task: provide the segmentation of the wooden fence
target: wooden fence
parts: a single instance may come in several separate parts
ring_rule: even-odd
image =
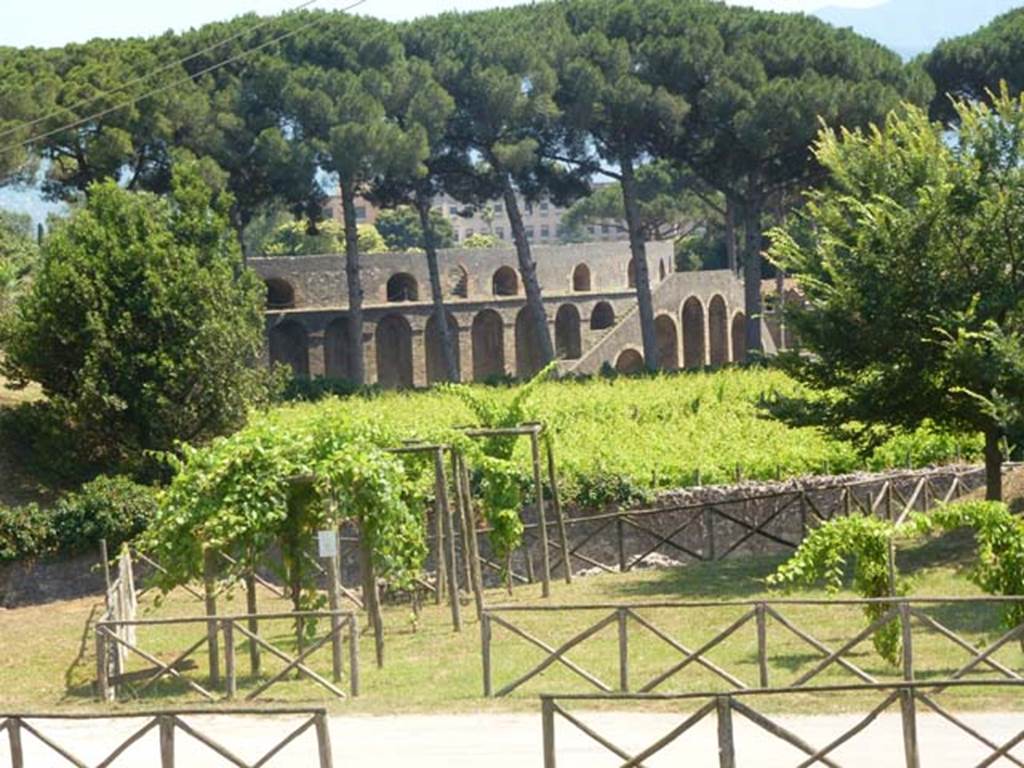
[[[319,768],[334,768],[326,712],[322,709],[217,709],[213,710],[165,711],[141,713],[85,714],[0,714],[0,738],[6,731],[12,768],[26,768],[31,752],[25,748],[28,739],[37,740],[47,754],[47,766],[67,765],[85,768],[90,764],[75,754],[83,748],[63,745],[56,738],[43,732],[43,724],[64,721],[95,722],[103,733],[103,725],[112,720],[143,720],[142,726],[114,747],[106,757],[94,765],[98,768],[107,768],[152,730],[158,731],[158,755],[149,756],[143,764],[168,768],[190,764],[176,759],[176,737],[180,732],[190,736],[188,740],[223,759],[224,763],[244,768],[257,768],[269,764],[282,750],[312,728],[315,735]],[[184,719],[202,715],[278,717],[301,717],[304,721],[256,760],[245,760],[205,733],[196,725]]]
[[[981,606],[1006,607],[1024,602],[1024,597],[943,597],[935,598],[892,598],[852,600],[791,600],[655,603],[623,605],[549,606],[511,606],[486,609],[481,623],[481,646],[484,696],[504,697],[555,666],[571,671],[572,677],[606,694],[613,691],[650,693],[698,667],[731,690],[801,688],[820,678],[826,670],[840,670],[866,684],[879,684],[879,673],[871,674],[847,657],[889,623],[899,623],[902,654],[898,668],[892,670],[896,679],[911,680],[921,674],[935,675],[946,671],[928,668],[913,651],[923,632],[932,633],[969,658],[948,676],[956,680],[991,674],[1013,682],[1024,680],[1021,671],[996,658],[999,651],[1024,638],[1024,622],[1002,632],[998,638],[981,648],[927,612],[928,607],[942,606],[960,611]],[[878,618],[838,644],[830,647],[791,617],[792,609],[815,605],[828,608],[879,606],[883,609]],[[730,609],[741,614],[699,644],[688,644],[644,615],[656,612],[685,613],[703,609]],[[500,628],[544,653],[542,660],[495,690],[494,629]],[[562,618],[568,614],[598,614],[600,618],[560,644],[535,635],[513,622],[512,616],[556,613]],[[630,675],[631,646],[637,645],[638,632],[669,647],[677,660],[637,684]],[[783,656],[773,653],[771,627],[777,627],[816,660],[808,668],[783,680],[772,674],[772,663]],[[605,630],[615,629],[615,641],[600,645],[605,667],[618,666],[618,680],[612,684],[568,657],[568,653]],[[743,680],[744,673],[712,659],[709,654],[731,638],[740,638],[740,657],[756,659],[756,681]],[[786,648],[786,655],[792,658],[793,648]],[[703,634],[710,628],[700,625]]]
[[[612,573],[629,571],[646,566],[656,554],[665,555],[681,561],[721,561],[759,545],[776,551],[795,550],[809,528],[835,517],[854,513],[871,514],[901,522],[914,511],[927,512],[939,504],[959,499],[984,483],[984,468],[957,468],[926,473],[910,472],[831,485],[807,484],[776,492],[644,509],[622,509],[594,515],[565,518],[566,544],[551,535],[543,536],[544,528],[538,521],[525,525],[524,545],[511,562],[510,580],[521,585],[536,581],[534,562],[536,548],[551,550],[550,572],[566,574],[566,558],[574,571],[581,568]],[[483,569],[504,573],[504,565],[491,556],[487,538],[490,529],[478,528],[478,548]]]
[[[233,700],[239,693],[239,676],[236,651],[239,639],[249,646],[249,677],[260,682],[244,696],[248,700],[258,699],[269,689],[294,673],[342,699],[347,695],[336,685],[343,680],[343,645],[347,635],[349,655],[349,694],[358,697],[360,684],[358,643],[359,633],[356,614],[349,611],[308,611],[302,612],[247,614],[230,616],[138,619],[122,621],[99,621],[95,631],[97,680],[96,689],[100,701],[116,701],[120,690],[126,690],[132,697],[139,698],[155,683],[165,678],[174,679],[210,702],[220,698],[212,690],[221,684],[219,643],[210,643],[210,634],[223,636],[223,697]],[[125,630],[146,627],[172,628],[176,633],[189,626],[197,626],[205,630],[200,637],[168,662],[162,661],[154,651],[143,648],[138,640],[127,641]],[[329,626],[325,634],[302,648],[293,656],[259,634],[259,624],[274,620],[309,622],[324,621]],[[153,666],[131,672],[122,671],[116,676],[110,674],[109,658],[117,648],[140,658]],[[332,682],[309,667],[308,658],[329,644],[332,652]],[[214,654],[208,657],[204,686],[186,673],[198,667],[195,659],[203,647],[214,649]],[[261,680],[261,650],[285,663],[282,669],[265,680]]]
[[[715,743],[720,768],[735,768],[739,765],[734,727],[735,715],[743,718],[774,739],[782,741],[807,757],[796,763],[797,768],[819,765],[841,768],[834,755],[836,751],[863,731],[883,713],[898,708],[901,719],[901,735],[905,768],[920,768],[922,743],[918,735],[919,703],[990,752],[976,765],[983,768],[1005,761],[1018,766],[1024,764],[1012,751],[1024,741],[1024,729],[1001,744],[934,701],[934,692],[953,687],[1000,688],[1024,692],[1024,681],[977,681],[948,680],[927,683],[911,682],[871,685],[825,686],[808,689],[801,692],[837,696],[850,692],[875,691],[883,697],[864,717],[822,746],[815,746],[798,734],[746,703],[745,699],[792,695],[798,691],[756,690],[725,693],[699,693],[672,695],[542,695],[543,746],[544,768],[557,768],[556,718],[562,719],[621,760],[620,768],[637,768],[666,749],[714,713],[717,721]],[[667,702],[697,707],[664,736],[646,748],[633,754],[614,743],[567,709],[568,703],[583,705]],[[687,754],[687,763],[714,759],[711,755],[694,754],[692,748]],[[763,765],[763,751],[759,750],[758,758],[742,765]]]

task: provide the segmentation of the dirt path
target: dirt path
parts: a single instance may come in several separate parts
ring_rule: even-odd
[[[366,717],[333,717],[330,728],[336,766],[383,768],[521,768],[541,765],[541,724],[538,714]],[[232,718],[220,716],[188,719],[241,757],[253,760],[291,730],[296,721],[273,718]],[[886,714],[832,756],[838,764],[858,768],[900,768],[904,766],[899,716]],[[935,716],[921,715],[919,725],[924,768],[961,768],[979,763],[992,751]],[[60,722],[45,723],[40,730],[92,765],[100,761],[120,739],[125,739],[140,722],[110,721],[108,725]],[[635,753],[678,725],[681,718],[671,716],[606,713],[584,713],[581,718],[621,747]],[[791,768],[801,762],[802,754],[739,718],[736,722],[737,761],[742,768]],[[712,716],[647,766],[685,765],[691,768],[717,768],[716,726]],[[558,768],[597,768],[622,762],[561,720],[557,730]],[[819,748],[859,720],[853,716],[778,716],[779,722]],[[1024,715],[976,714],[964,719],[1000,745],[1024,729]],[[295,768],[318,765],[311,730],[272,761],[269,765]],[[177,765],[188,768],[211,768],[226,764],[183,734],[177,745]],[[157,765],[156,734],[151,732],[121,757],[121,765]],[[28,753],[26,768],[50,768],[65,765],[29,734],[23,736]],[[0,767],[10,766],[5,739],[0,739]]]

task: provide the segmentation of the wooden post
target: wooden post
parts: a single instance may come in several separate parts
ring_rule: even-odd
[[[801,527],[801,541],[805,538],[808,532],[807,505],[808,507],[806,492],[802,487],[799,492],[799,512]]]
[[[528,583],[533,584],[536,582],[533,558],[529,543],[524,533],[522,549],[524,557],[526,570],[527,579]]]
[[[476,512],[473,503],[468,468],[463,457],[459,456],[457,462],[459,470],[457,481],[461,486],[465,524],[468,532],[466,556],[469,562],[469,567],[478,620],[482,617],[484,606],[483,585],[477,528]],[[511,552],[509,558],[508,571],[511,580]]]
[[[551,698],[544,696],[542,700],[543,751],[544,761],[544,768],[556,768],[555,739],[554,704]]]
[[[259,623],[257,618],[258,608],[256,589],[255,566],[252,566],[245,576],[246,590],[246,601],[248,617],[248,631],[253,635],[258,635],[259,629]],[[253,678],[257,678],[261,672],[261,650],[259,645],[255,640],[250,638],[248,642],[250,674]]]
[[[620,691],[625,693],[629,691],[629,658],[628,635],[628,610],[620,607],[617,611],[619,651],[619,685]]]
[[[25,768],[24,756],[21,739],[21,720],[15,717],[10,717],[7,722],[7,726],[11,761],[12,768]]]
[[[232,621],[228,620],[222,623],[224,638],[225,670],[226,684],[226,695],[229,700],[235,698],[237,690],[237,684],[234,641],[234,626]]]
[[[844,516],[851,516],[852,512],[852,491],[849,485],[844,486],[842,497],[843,499]]]
[[[343,660],[343,643],[341,635],[342,626],[341,618],[338,614],[340,607],[340,597],[341,591],[339,557],[336,546],[333,556],[325,558],[325,566],[327,570],[327,579],[329,607],[332,613],[330,621],[331,628],[332,674],[333,682],[338,683],[342,680]]]
[[[447,574],[445,552],[444,527],[444,515],[439,494],[435,493],[435,503],[434,507],[435,513],[434,521],[435,557],[435,604],[439,606],[443,603],[446,587]],[[435,474],[437,470],[435,466]]]
[[[549,482],[559,535],[561,552],[564,571],[564,577],[566,584],[572,584],[572,566],[565,519],[559,495],[553,445],[553,440],[549,437],[545,442],[547,458]]]
[[[175,764],[174,733],[175,726],[173,716],[167,715],[158,715],[159,739],[160,746],[161,768],[174,768]]]
[[[97,694],[98,700],[105,703],[113,700],[109,679],[108,647],[104,627],[97,627],[95,634],[97,680]]]
[[[710,506],[705,506],[703,510],[703,519],[705,548],[705,559],[709,562],[714,562],[716,559],[716,552],[713,519],[713,513]]]
[[[359,544],[360,560],[364,589],[364,606],[368,614],[374,636],[377,667],[382,668],[384,664],[384,649],[383,620],[377,587],[377,582],[372,560],[372,554],[367,536],[361,534]]]
[[[467,521],[467,508],[470,502],[462,486],[460,457],[453,451],[452,456],[452,477],[457,489],[455,511],[456,519],[458,523],[457,527],[461,534],[462,576],[468,592],[473,592],[474,586],[470,537],[470,532]]]
[[[769,676],[767,658],[767,611],[765,603],[761,602],[755,606],[755,611],[758,653],[759,680],[760,687],[763,689],[769,688]]]
[[[535,428],[530,434],[533,475],[540,532],[542,574],[542,596],[546,598],[550,597],[550,579],[551,575],[549,546],[540,459],[539,438],[539,429]]]
[[[716,696],[716,702],[718,729],[719,762],[720,768],[736,768],[736,764],[731,703],[728,696]]]
[[[886,513],[887,519],[891,521],[894,519],[893,510],[893,493],[892,480],[886,482],[885,488],[886,498]]]
[[[624,529],[625,525],[620,512],[616,520],[619,567],[621,573],[625,573],[628,569],[628,562],[626,557],[625,542],[625,534]]]
[[[906,601],[899,603],[899,617],[901,629],[903,673],[904,680],[909,682],[914,680],[912,637],[910,606]]]
[[[348,619],[349,635],[349,662],[350,690],[352,698],[358,698],[360,690],[359,661],[359,635],[357,618],[355,613],[351,613]]]
[[[449,600],[454,631],[460,632],[462,627],[460,611],[457,566],[457,556],[454,537],[453,513],[450,506],[447,490],[447,483],[445,479],[444,464],[442,449],[438,448],[435,454],[435,487],[437,496],[441,501],[441,507],[444,524],[444,536],[447,540],[446,553],[448,557],[447,569]]]
[[[491,622],[489,614],[485,613],[481,615],[481,649],[483,670],[483,680],[484,694],[485,698],[491,697],[493,692],[492,679],[492,671],[491,648],[492,631]]]
[[[203,570],[204,574],[204,598],[206,615],[211,619],[207,622],[207,639],[210,683],[213,687],[220,684],[220,668],[219,661],[217,611],[216,588],[216,557],[214,551],[207,548],[204,552]]]
[[[106,539],[104,538],[99,541],[101,563],[102,565],[105,583],[105,606],[107,613],[107,618],[111,619],[116,618],[109,615],[111,607],[110,597],[112,584],[111,579],[109,563],[109,553]]]
[[[891,597],[897,597],[897,593],[895,553],[895,543],[891,538],[888,543],[888,554],[887,561],[888,581],[889,593]]]
[[[327,719],[326,712],[322,711],[315,714],[315,729],[317,738],[318,748],[319,764],[320,768],[333,768],[333,761],[330,737]]]
[[[906,768],[920,768],[920,761],[917,732],[915,694],[913,688],[903,688],[900,692],[902,726]]]

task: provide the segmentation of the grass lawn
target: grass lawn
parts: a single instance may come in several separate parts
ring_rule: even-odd
[[[321,702],[340,712],[365,713],[535,710],[538,692],[587,692],[595,689],[563,667],[552,667],[505,699],[483,700],[479,627],[470,604],[462,608],[466,623],[461,634],[452,633],[448,608],[428,605],[416,622],[409,606],[387,607],[387,663],[382,671],[373,666],[373,642],[368,634],[361,639],[362,697],[353,701],[338,701],[310,683],[289,680],[271,689],[271,703]],[[93,635],[89,624],[102,610],[96,600],[84,599],[0,613],[0,711],[92,708],[91,681],[94,676]],[[774,570],[780,558],[761,557],[669,570],[577,578],[571,587],[557,581],[548,604],[635,603],[685,599],[722,601],[767,597],[759,580]],[[924,596],[977,595],[960,572],[966,541],[948,538],[901,552],[900,567],[915,574],[913,594]],[[645,608],[637,612],[691,649],[701,646],[746,610],[732,605],[682,609]],[[834,649],[865,625],[858,607],[783,607],[784,616]],[[811,668],[821,656],[771,619],[768,623],[769,671],[771,682],[784,685]],[[507,614],[513,623],[556,647],[609,612],[560,611],[532,614]],[[938,606],[927,609],[930,614],[981,648],[1003,633],[996,607]],[[681,659],[679,653],[634,623],[630,629],[630,674],[634,688]],[[493,644],[495,690],[518,677],[546,655],[496,625]],[[916,630],[913,649],[923,678],[945,678],[969,657],[937,633]],[[617,629],[614,623],[570,653],[570,658],[614,688],[618,681]],[[751,687],[757,684],[755,627],[752,621],[707,656]],[[878,702],[878,694],[839,696],[802,695],[762,702],[764,708],[804,712],[843,711]],[[203,635],[203,626],[142,628],[137,636],[141,646],[167,662]],[[943,694],[942,702],[973,709],[1024,709],[1019,692],[973,689]],[[175,681],[152,686],[141,701],[118,706],[196,706],[204,702]],[[665,692],[726,690],[725,682],[693,664],[657,690]],[[895,681],[898,674],[864,642],[845,657],[878,679]],[[200,616],[202,605],[183,593],[175,593],[158,609],[147,603],[146,614],[158,616]],[[539,586],[519,587],[512,597],[500,589],[488,594],[488,604],[541,604]],[[1014,642],[995,657],[1014,670],[1024,670],[1024,655]],[[287,649],[292,645],[290,624],[277,621],[265,633]],[[852,676],[833,666],[817,680],[819,684],[855,682]],[[328,677],[331,654],[326,647],[312,657],[312,667]],[[243,613],[241,594],[221,604],[223,613]],[[286,610],[284,602],[261,596],[261,611]],[[206,661],[200,653],[192,678],[204,684]],[[248,670],[245,644],[238,640],[238,664],[243,673]],[[282,664],[264,654],[264,674],[278,671]],[[252,681],[242,680],[241,693],[252,689]],[[129,669],[148,666],[136,657]],[[823,597],[822,592],[793,595]]]

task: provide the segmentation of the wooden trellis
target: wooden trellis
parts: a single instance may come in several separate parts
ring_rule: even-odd
[[[46,765],[67,765],[86,768],[87,763],[75,755],[76,747],[60,743],[56,737],[43,732],[43,724],[58,721],[95,722],[100,725],[109,720],[143,720],[142,725],[113,749],[97,766],[103,768],[110,765],[152,730],[158,731],[158,753],[147,759],[145,764],[171,768],[182,763],[176,757],[176,735],[182,731],[207,751],[221,757],[225,763],[242,768],[256,768],[269,764],[282,750],[311,729],[315,733],[319,768],[333,768],[333,760],[326,711],[322,709],[217,709],[134,713],[81,714],[75,713],[47,714],[0,714],[0,737],[7,736],[12,768],[24,768],[28,765],[26,744],[29,738],[38,741],[50,756]],[[198,726],[184,719],[206,715],[241,717],[300,717],[304,720],[256,760],[246,760],[211,737]],[[50,762],[56,758],[61,762]]]
[[[794,764],[798,768],[820,765],[841,768],[834,755],[838,749],[862,732],[883,713],[893,708],[899,708],[906,768],[921,768],[921,744],[918,737],[918,703],[932,710],[957,730],[991,751],[976,767],[985,768],[1005,760],[1017,766],[1024,764],[1012,751],[1024,741],[1024,729],[1001,743],[985,735],[955,714],[935,705],[931,693],[953,687],[1000,688],[1024,692],[1024,681],[978,681],[949,680],[925,683],[908,681],[899,683],[826,686],[807,689],[738,691],[725,694],[698,693],[667,696],[645,695],[542,695],[543,755],[545,768],[557,768],[556,721],[565,721],[621,760],[620,768],[637,768],[663,751],[713,714],[717,719],[715,744],[720,768],[739,767],[734,729],[734,716],[742,717],[769,735],[795,748],[807,757]],[[794,693],[839,696],[845,693],[875,691],[883,697],[866,715],[823,746],[815,746],[797,733],[756,709],[748,700],[770,696],[783,698]],[[667,701],[698,707],[664,736],[646,748],[632,754],[567,709],[569,705],[632,705]],[[690,758],[698,762],[704,756],[690,753]],[[757,765],[753,761],[742,765]]]
[[[900,623],[903,655],[897,675],[906,681],[933,670],[923,669],[913,653],[915,635],[923,631],[936,633],[970,658],[950,676],[952,680],[975,679],[983,672],[1013,682],[1024,682],[1024,674],[998,661],[994,654],[1024,636],[1024,622],[1010,629],[988,645],[980,648],[924,611],[928,606],[945,605],[964,607],[987,605],[1001,606],[1021,603],[1024,597],[895,598],[836,600],[795,600],[656,603],[621,605],[551,606],[515,606],[488,608],[482,616],[481,639],[484,696],[505,697],[557,664],[571,671],[578,679],[602,692],[653,692],[697,665],[735,690],[760,688],[793,689],[806,687],[827,669],[839,668],[866,684],[881,682],[846,657],[858,646],[868,641],[876,631],[892,622]],[[786,615],[788,609],[806,606],[844,606],[858,608],[878,604],[888,607],[884,614],[834,648],[827,645]],[[712,634],[710,638],[693,648],[640,613],[655,611],[675,613],[709,608],[740,609],[742,614]],[[494,678],[494,631],[500,628],[545,653],[543,660],[495,690]],[[810,669],[791,679],[777,680],[770,675],[772,624],[821,657]],[[541,614],[556,611],[561,615],[598,613],[598,619],[561,644],[534,635],[512,621],[515,615]],[[630,644],[637,641],[636,631],[672,648],[681,658],[650,678],[635,685],[630,673]],[[610,660],[618,663],[618,686],[604,681],[571,659],[568,653],[611,626],[617,627],[617,642],[605,644]],[[748,639],[750,654],[757,658],[757,680],[743,681],[741,672],[728,670],[708,657],[710,652],[735,635]]]

